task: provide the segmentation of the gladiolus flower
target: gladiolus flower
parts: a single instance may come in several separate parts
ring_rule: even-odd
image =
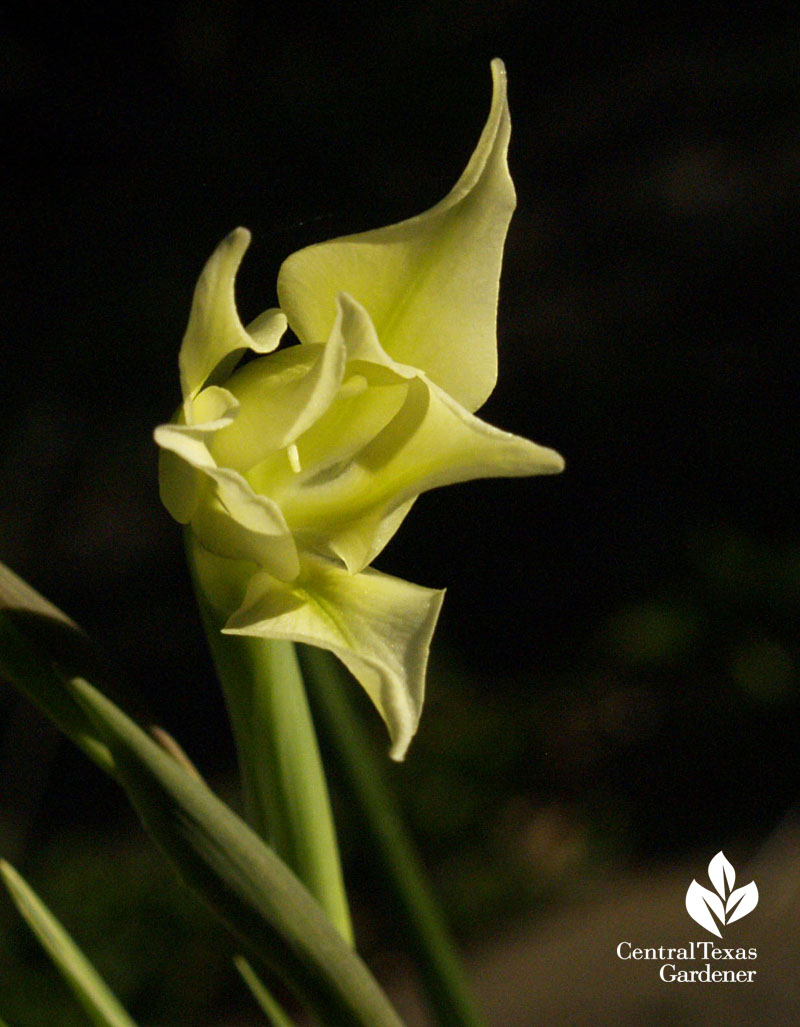
[[[370,566],[399,527],[418,494],[435,487],[479,477],[531,475],[561,471],[564,463],[558,453],[493,427],[473,416],[496,384],[496,310],[503,244],[516,198],[505,160],[510,129],[503,63],[494,61],[492,110],[474,153],[453,190],[431,210],[399,224],[310,246],[287,258],[276,283],[280,308],[271,308],[245,328],[238,317],[234,295],[234,278],[251,236],[239,228],[221,243],[199,277],[179,360],[183,404],[172,423],[158,427],[161,499],[174,518],[188,527],[188,541],[204,595],[226,617],[225,633],[297,641],[332,650],[362,684],[389,727],[393,757],[401,760],[416,729],[423,700],[428,649],[444,593],[380,573]],[[288,323],[301,344],[277,349]],[[236,367],[249,350],[256,358]]]

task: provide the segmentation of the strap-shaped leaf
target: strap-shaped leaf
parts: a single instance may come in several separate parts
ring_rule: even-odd
[[[384,764],[378,757],[351,697],[352,688],[341,665],[326,652],[317,648],[300,646],[299,653],[312,704],[337,758],[336,767],[342,776],[346,801],[356,809],[363,827],[362,852],[379,867],[388,892],[397,905],[397,929],[405,934],[432,1007],[442,1027],[482,1027],[484,1022],[474,1003],[467,978],[461,964],[442,911],[432,890],[385,775]]]
[[[401,1021],[359,957],[348,947],[312,897],[276,855],[214,795],[165,752],[115,706],[81,678],[92,673],[98,662],[89,639],[68,617],[0,563],[0,672],[55,722],[58,727],[125,788],[155,841],[168,854],[179,873],[251,952],[262,959],[331,1027],[401,1027]]]
[[[289,1017],[255,972],[245,957],[238,956],[234,958],[234,963],[240,975],[272,1027],[295,1027],[294,1021]]]
[[[5,861],[0,860],[0,874],[17,908],[85,1010],[96,1027],[136,1027],[134,1022],[63,927],[14,868]]]
[[[103,769],[113,775],[113,761],[107,748],[100,740],[96,730],[82,708],[64,687],[61,674],[76,675],[98,680],[99,662],[96,651],[88,637],[73,621],[0,562],[0,676],[12,683],[47,715],[74,742]]]
[[[76,678],[68,686],[113,754],[118,777],[151,836],[169,858],[185,882],[196,891],[250,953],[263,960],[328,1027],[401,1027],[400,1019],[360,958],[348,947],[311,895],[271,849],[200,781],[190,775],[111,702],[88,683]]]

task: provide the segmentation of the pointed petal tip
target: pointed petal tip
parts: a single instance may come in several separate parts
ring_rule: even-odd
[[[496,57],[491,60],[490,65],[493,81],[496,87],[504,87],[507,80],[506,68],[503,59]]]
[[[242,226],[238,226],[230,232],[226,238],[226,242],[231,246],[241,247],[242,251],[246,249],[252,240],[252,234],[249,229]]]
[[[547,469],[546,473],[558,474],[563,472],[566,466],[566,462],[563,456],[556,451],[549,448],[545,450],[550,461],[549,467]]]
[[[221,242],[218,248],[219,256],[228,253],[232,255],[235,262],[233,273],[234,277],[239,265],[252,240],[252,235],[249,229],[242,226],[238,226],[228,233]]]
[[[404,762],[408,749],[417,729],[407,737],[398,741],[389,748],[389,758],[396,762]]]

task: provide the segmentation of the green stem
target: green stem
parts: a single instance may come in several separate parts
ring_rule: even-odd
[[[338,758],[340,767],[363,816],[365,826],[398,904],[403,912],[404,926],[433,1009],[443,1027],[483,1027],[483,1022],[475,1007],[463,969],[442,914],[388,784],[379,758],[348,694],[352,684],[331,654],[302,645],[300,655],[315,711],[320,716]]]
[[[238,755],[248,819],[255,830],[294,871],[320,903],[345,940],[353,944],[352,928],[327,787],[300,668],[291,642],[221,634],[224,618],[210,605],[196,579],[191,547],[187,547],[201,615],[229,712]]]

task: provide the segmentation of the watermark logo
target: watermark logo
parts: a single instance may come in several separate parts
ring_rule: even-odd
[[[669,946],[638,944],[630,939],[618,943],[616,953],[618,958],[635,964],[639,961],[661,963],[657,977],[666,984],[708,984],[725,983],[744,984],[753,983],[758,973],[754,965],[759,955],[755,947],[727,947],[710,940],[688,940],[682,944]],[[693,880],[687,891],[685,901],[687,910],[695,922],[721,940],[723,929],[745,916],[755,908],[760,897],[754,881],[735,889],[736,874],[732,865],[720,850],[711,860],[708,867],[708,875],[713,891]]]
[[[720,850],[711,860],[708,867],[708,877],[715,891],[703,887],[693,879],[686,893],[686,907],[689,914],[695,922],[717,937],[722,938],[721,928],[726,926],[745,916],[755,908],[759,898],[757,886],[753,881],[742,887],[734,888],[736,876],[734,868]]]

